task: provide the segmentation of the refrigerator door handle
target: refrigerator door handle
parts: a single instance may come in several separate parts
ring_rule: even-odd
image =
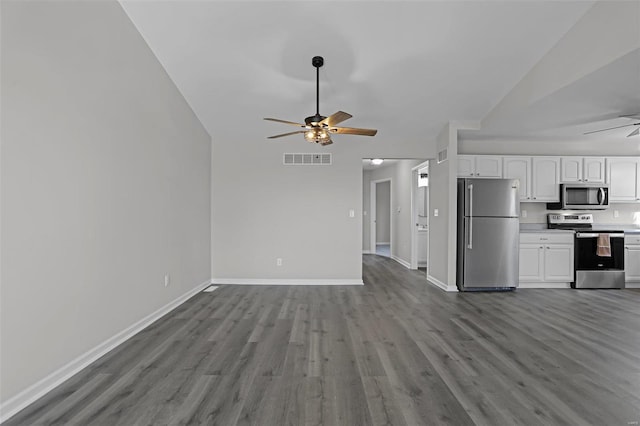
[[[471,249],[473,248],[473,243],[472,239],[473,229],[473,184],[469,184],[468,186],[469,192],[469,227],[468,248]]]

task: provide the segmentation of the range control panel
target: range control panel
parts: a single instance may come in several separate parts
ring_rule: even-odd
[[[593,216],[591,213],[569,214],[562,214],[552,213],[547,215],[547,221],[549,225],[580,225],[584,226],[593,224]]]

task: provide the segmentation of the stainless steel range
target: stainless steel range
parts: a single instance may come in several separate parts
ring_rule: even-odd
[[[593,226],[593,215],[589,213],[571,214],[558,214],[554,213],[547,216],[548,228],[575,230],[574,266],[575,270],[573,288],[625,288],[624,260],[624,231],[614,230]]]

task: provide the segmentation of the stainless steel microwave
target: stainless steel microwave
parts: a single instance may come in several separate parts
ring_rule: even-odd
[[[605,184],[570,184],[560,184],[560,203],[548,203],[548,209],[578,210],[601,210],[609,208],[609,187]]]

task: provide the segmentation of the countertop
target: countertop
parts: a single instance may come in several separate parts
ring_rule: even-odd
[[[632,224],[594,224],[592,228],[593,231],[600,231],[604,230],[611,231],[623,231],[628,234],[640,234],[640,226]],[[520,233],[538,233],[542,232],[565,233],[572,233],[572,230],[552,229],[548,229],[546,223],[520,223]]]

